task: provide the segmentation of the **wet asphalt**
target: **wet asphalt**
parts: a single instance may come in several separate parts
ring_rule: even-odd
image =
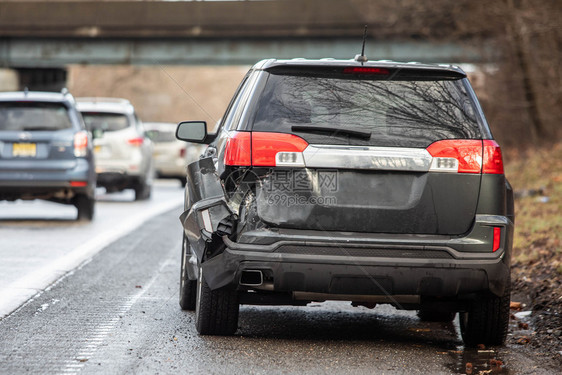
[[[238,332],[232,337],[199,336],[194,329],[194,313],[182,311],[178,304],[179,265],[181,230],[176,211],[153,218],[138,229],[116,241],[99,253],[90,261],[68,274],[0,322],[0,374],[290,374],[396,374],[409,373],[432,374],[542,374],[557,373],[520,346],[464,350],[459,336],[457,323],[428,323],[419,321],[414,312],[399,311],[384,305],[372,309],[353,307],[347,302],[313,303],[306,307],[264,307],[242,306]]]

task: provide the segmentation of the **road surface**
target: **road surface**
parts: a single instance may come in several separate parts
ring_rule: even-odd
[[[363,307],[355,308],[344,302],[315,303],[305,307],[264,307],[242,306],[238,332],[232,337],[199,336],[195,331],[193,313],[182,311],[178,306],[179,267],[181,231],[176,207],[147,221],[139,227],[122,236],[30,300],[17,310],[0,321],[0,374],[40,373],[53,374],[286,374],[363,374],[380,373],[391,374],[412,373],[463,374],[471,367],[473,374],[543,374],[556,373],[521,346],[465,350],[459,337],[457,324],[427,323],[419,321],[414,312],[400,312],[386,306],[377,306],[373,311]],[[64,220],[54,221],[1,220],[2,229],[20,230],[23,237],[19,242],[22,246],[33,238],[28,233],[45,230],[53,234],[51,242],[61,241],[62,227],[74,228],[78,225]],[[118,202],[120,211],[131,209],[139,203]],[[490,367],[490,360],[502,361],[502,366]],[[103,213],[95,220],[109,220]],[[100,207],[116,203],[102,201]],[[178,189],[164,186],[158,189]]]
[[[183,196],[179,183],[173,180],[161,180],[156,183],[151,200],[135,202],[133,190],[126,190],[120,193],[104,194],[104,189],[99,189],[97,193],[96,214],[93,222],[75,222],[76,210],[73,206],[41,201],[20,201],[12,202],[0,201],[0,318],[8,314],[24,302],[62,276],[71,271],[107,245],[134,229],[148,219],[176,207],[178,215],[182,206]]]

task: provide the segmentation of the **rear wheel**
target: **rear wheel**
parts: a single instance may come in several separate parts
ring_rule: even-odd
[[[95,199],[83,194],[75,196],[73,203],[77,210],[77,220],[82,221],[91,221],[94,215]]]
[[[135,195],[135,199],[136,201],[141,200],[146,200],[150,198],[151,194],[151,185],[150,185],[145,181],[141,181],[134,189]]]
[[[191,311],[195,310],[196,306],[197,286],[197,280],[190,280],[187,267],[188,267],[189,258],[191,257],[191,253],[189,250],[189,244],[184,234],[183,238],[182,249],[181,270],[180,283],[179,302],[180,306],[183,310],[187,310]]]
[[[449,322],[453,321],[456,315],[456,312],[442,311],[434,310],[422,309],[417,312],[418,317],[423,321],[432,322]]]
[[[200,266],[197,284],[197,291],[195,321],[197,331],[203,335],[233,335],[237,329],[238,324],[239,308],[237,291],[224,288],[220,288],[215,290],[211,290],[205,280]]]
[[[465,345],[470,346],[475,346],[479,344],[492,345],[503,345],[507,335],[510,312],[509,308],[510,300],[510,290],[509,283],[503,296],[499,297],[492,294],[483,295],[471,302],[467,312],[459,313],[461,334]]]

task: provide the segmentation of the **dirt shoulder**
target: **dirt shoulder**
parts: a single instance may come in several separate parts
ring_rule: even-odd
[[[541,260],[530,265],[517,262],[512,267],[512,301],[521,303],[521,307],[517,308],[517,304],[512,311],[512,320],[516,324],[511,324],[513,334],[509,339],[510,344],[527,345],[538,354],[548,358],[562,366],[562,285],[559,275],[555,278],[556,272],[549,263],[549,257],[545,252]],[[526,315],[530,310],[530,315]]]
[[[506,174],[516,193],[515,208],[516,219],[514,243],[514,255],[512,265],[512,322],[509,343],[514,344],[526,345],[537,354],[552,362],[556,366],[562,366],[562,181],[562,142],[549,146],[506,155]]]

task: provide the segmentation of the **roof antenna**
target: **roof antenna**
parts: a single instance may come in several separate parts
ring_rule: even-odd
[[[367,25],[365,25],[364,30],[362,48],[362,50],[360,55],[356,55],[354,60],[363,64],[364,63],[368,61],[367,57],[366,57],[364,52],[365,50],[365,46],[367,34]]]

